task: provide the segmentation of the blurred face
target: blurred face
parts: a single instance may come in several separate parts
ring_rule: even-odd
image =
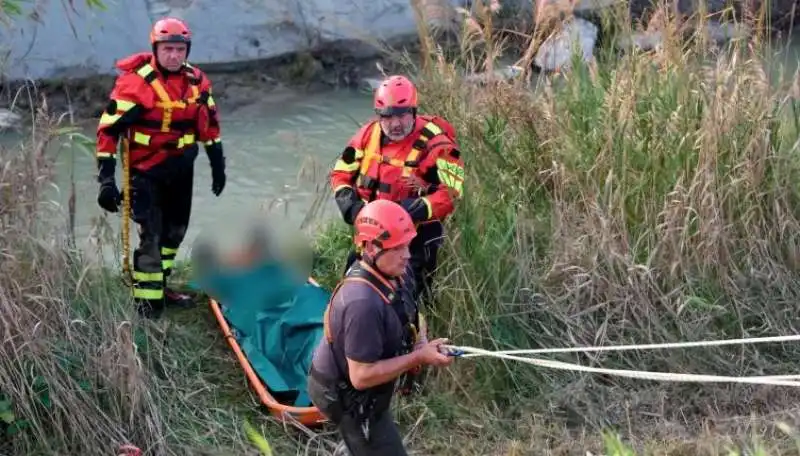
[[[405,244],[394,248],[382,251],[373,246],[368,246],[368,252],[373,258],[377,257],[376,266],[382,273],[390,277],[398,277],[404,274],[410,258],[409,244]]]
[[[171,71],[178,71],[181,67],[186,59],[187,51],[187,47],[186,43],[159,43],[156,48],[156,56],[158,63],[168,70]]]
[[[392,141],[400,141],[413,131],[414,123],[414,115],[410,112],[406,113],[380,117],[380,124],[385,135]]]

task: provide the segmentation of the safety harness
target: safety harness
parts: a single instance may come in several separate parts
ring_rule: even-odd
[[[403,329],[403,336],[402,345],[397,356],[411,352],[418,336],[419,317],[415,307],[411,312],[403,293],[404,281],[401,280],[400,287],[396,288],[383,278],[368,264],[361,260],[354,263],[348,270],[344,278],[337,286],[332,293],[324,314],[323,326],[324,334],[339,376],[335,386],[338,392],[344,412],[349,414],[362,424],[362,430],[366,439],[369,435],[369,423],[374,416],[379,404],[388,407],[391,397],[391,390],[383,386],[362,390],[356,390],[345,373],[347,371],[338,361],[333,350],[334,338],[330,326],[330,314],[336,294],[346,282],[360,282],[372,288],[387,306],[391,307],[399,319]]]
[[[195,124],[195,119],[173,120],[173,110],[178,109],[184,109],[192,104],[207,105],[213,109],[213,100],[208,92],[199,90],[200,80],[192,66],[186,64],[186,68],[191,94],[188,98],[173,100],[162,83],[158,78],[155,70],[151,63],[147,62],[136,68],[135,72],[151,87],[158,97],[155,107],[163,111],[162,117],[159,121],[147,119],[139,119],[135,126],[156,129],[163,133],[175,131],[181,134],[177,141],[169,146],[179,150],[195,144],[196,140],[194,132]],[[146,133],[135,131],[131,142],[141,147],[146,147],[150,145],[152,137]],[[151,151],[151,153],[139,158],[133,165],[144,161],[160,151]]]

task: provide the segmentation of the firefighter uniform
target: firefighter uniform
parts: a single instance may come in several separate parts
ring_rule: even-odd
[[[166,287],[167,278],[172,271],[175,257],[186,233],[192,208],[194,165],[199,149],[198,142],[203,143],[212,169],[212,192],[218,196],[225,186],[225,166],[217,108],[212,95],[212,86],[207,76],[199,69],[185,62],[178,71],[168,71],[157,61],[156,47],[160,42],[187,43],[187,53],[192,40],[189,30],[179,19],[167,18],[156,23],[151,34],[152,51],[134,54],[119,61],[116,66],[121,72],[116,81],[107,107],[103,113],[97,129],[97,159],[100,187],[97,203],[106,210],[116,212],[121,199],[115,178],[117,144],[120,138],[125,138],[128,145],[128,161],[130,173],[131,217],[139,229],[139,243],[133,254],[133,296],[141,315],[155,317],[161,312],[165,304],[192,305],[191,299]]]
[[[375,92],[375,109],[379,116],[392,116],[409,112],[413,113],[413,126],[405,137],[398,141],[390,141],[382,130],[379,120],[374,120],[361,127],[351,139],[339,158],[330,174],[330,182],[338,206],[346,223],[350,224],[366,203],[374,200],[387,199],[402,205],[409,213],[417,228],[417,234],[410,247],[412,256],[411,263],[415,278],[414,296],[416,300],[429,298],[433,272],[437,265],[437,253],[443,238],[443,221],[454,211],[454,202],[463,194],[464,166],[453,126],[439,116],[417,115],[417,92],[413,84],[404,76],[391,76]],[[353,250],[347,262],[346,270],[359,255]]]

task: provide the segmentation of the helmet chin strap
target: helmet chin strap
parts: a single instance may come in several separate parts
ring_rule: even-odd
[[[365,252],[362,253],[362,260],[366,262],[369,266],[380,272],[383,276],[389,277],[389,275],[387,274],[379,267],[377,263],[380,257],[386,253],[386,250],[380,250],[377,254],[373,256],[368,254]]]

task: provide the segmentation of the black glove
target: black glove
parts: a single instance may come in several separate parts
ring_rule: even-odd
[[[217,197],[221,194],[225,186],[226,182],[226,176],[224,166],[216,166],[212,168],[212,191]]]
[[[97,200],[99,206],[107,211],[114,213],[118,212],[122,197],[118,188],[113,178],[105,181],[101,184]]]
[[[116,161],[112,158],[102,158],[97,161],[98,173],[97,179],[100,185],[97,201],[99,206],[107,211],[114,213],[118,211],[122,198],[115,181],[115,167]]]
[[[217,142],[210,146],[206,149],[212,171],[212,191],[216,197],[222,193],[226,183],[225,164],[225,158],[223,154],[221,143]]]
[[[346,187],[337,191],[335,195],[335,199],[345,222],[350,225],[353,225],[355,218],[360,210],[364,207],[365,203],[358,197],[352,187]]]
[[[428,207],[426,203],[420,198],[409,198],[401,201],[400,204],[410,215],[413,221],[416,223],[428,220]]]

